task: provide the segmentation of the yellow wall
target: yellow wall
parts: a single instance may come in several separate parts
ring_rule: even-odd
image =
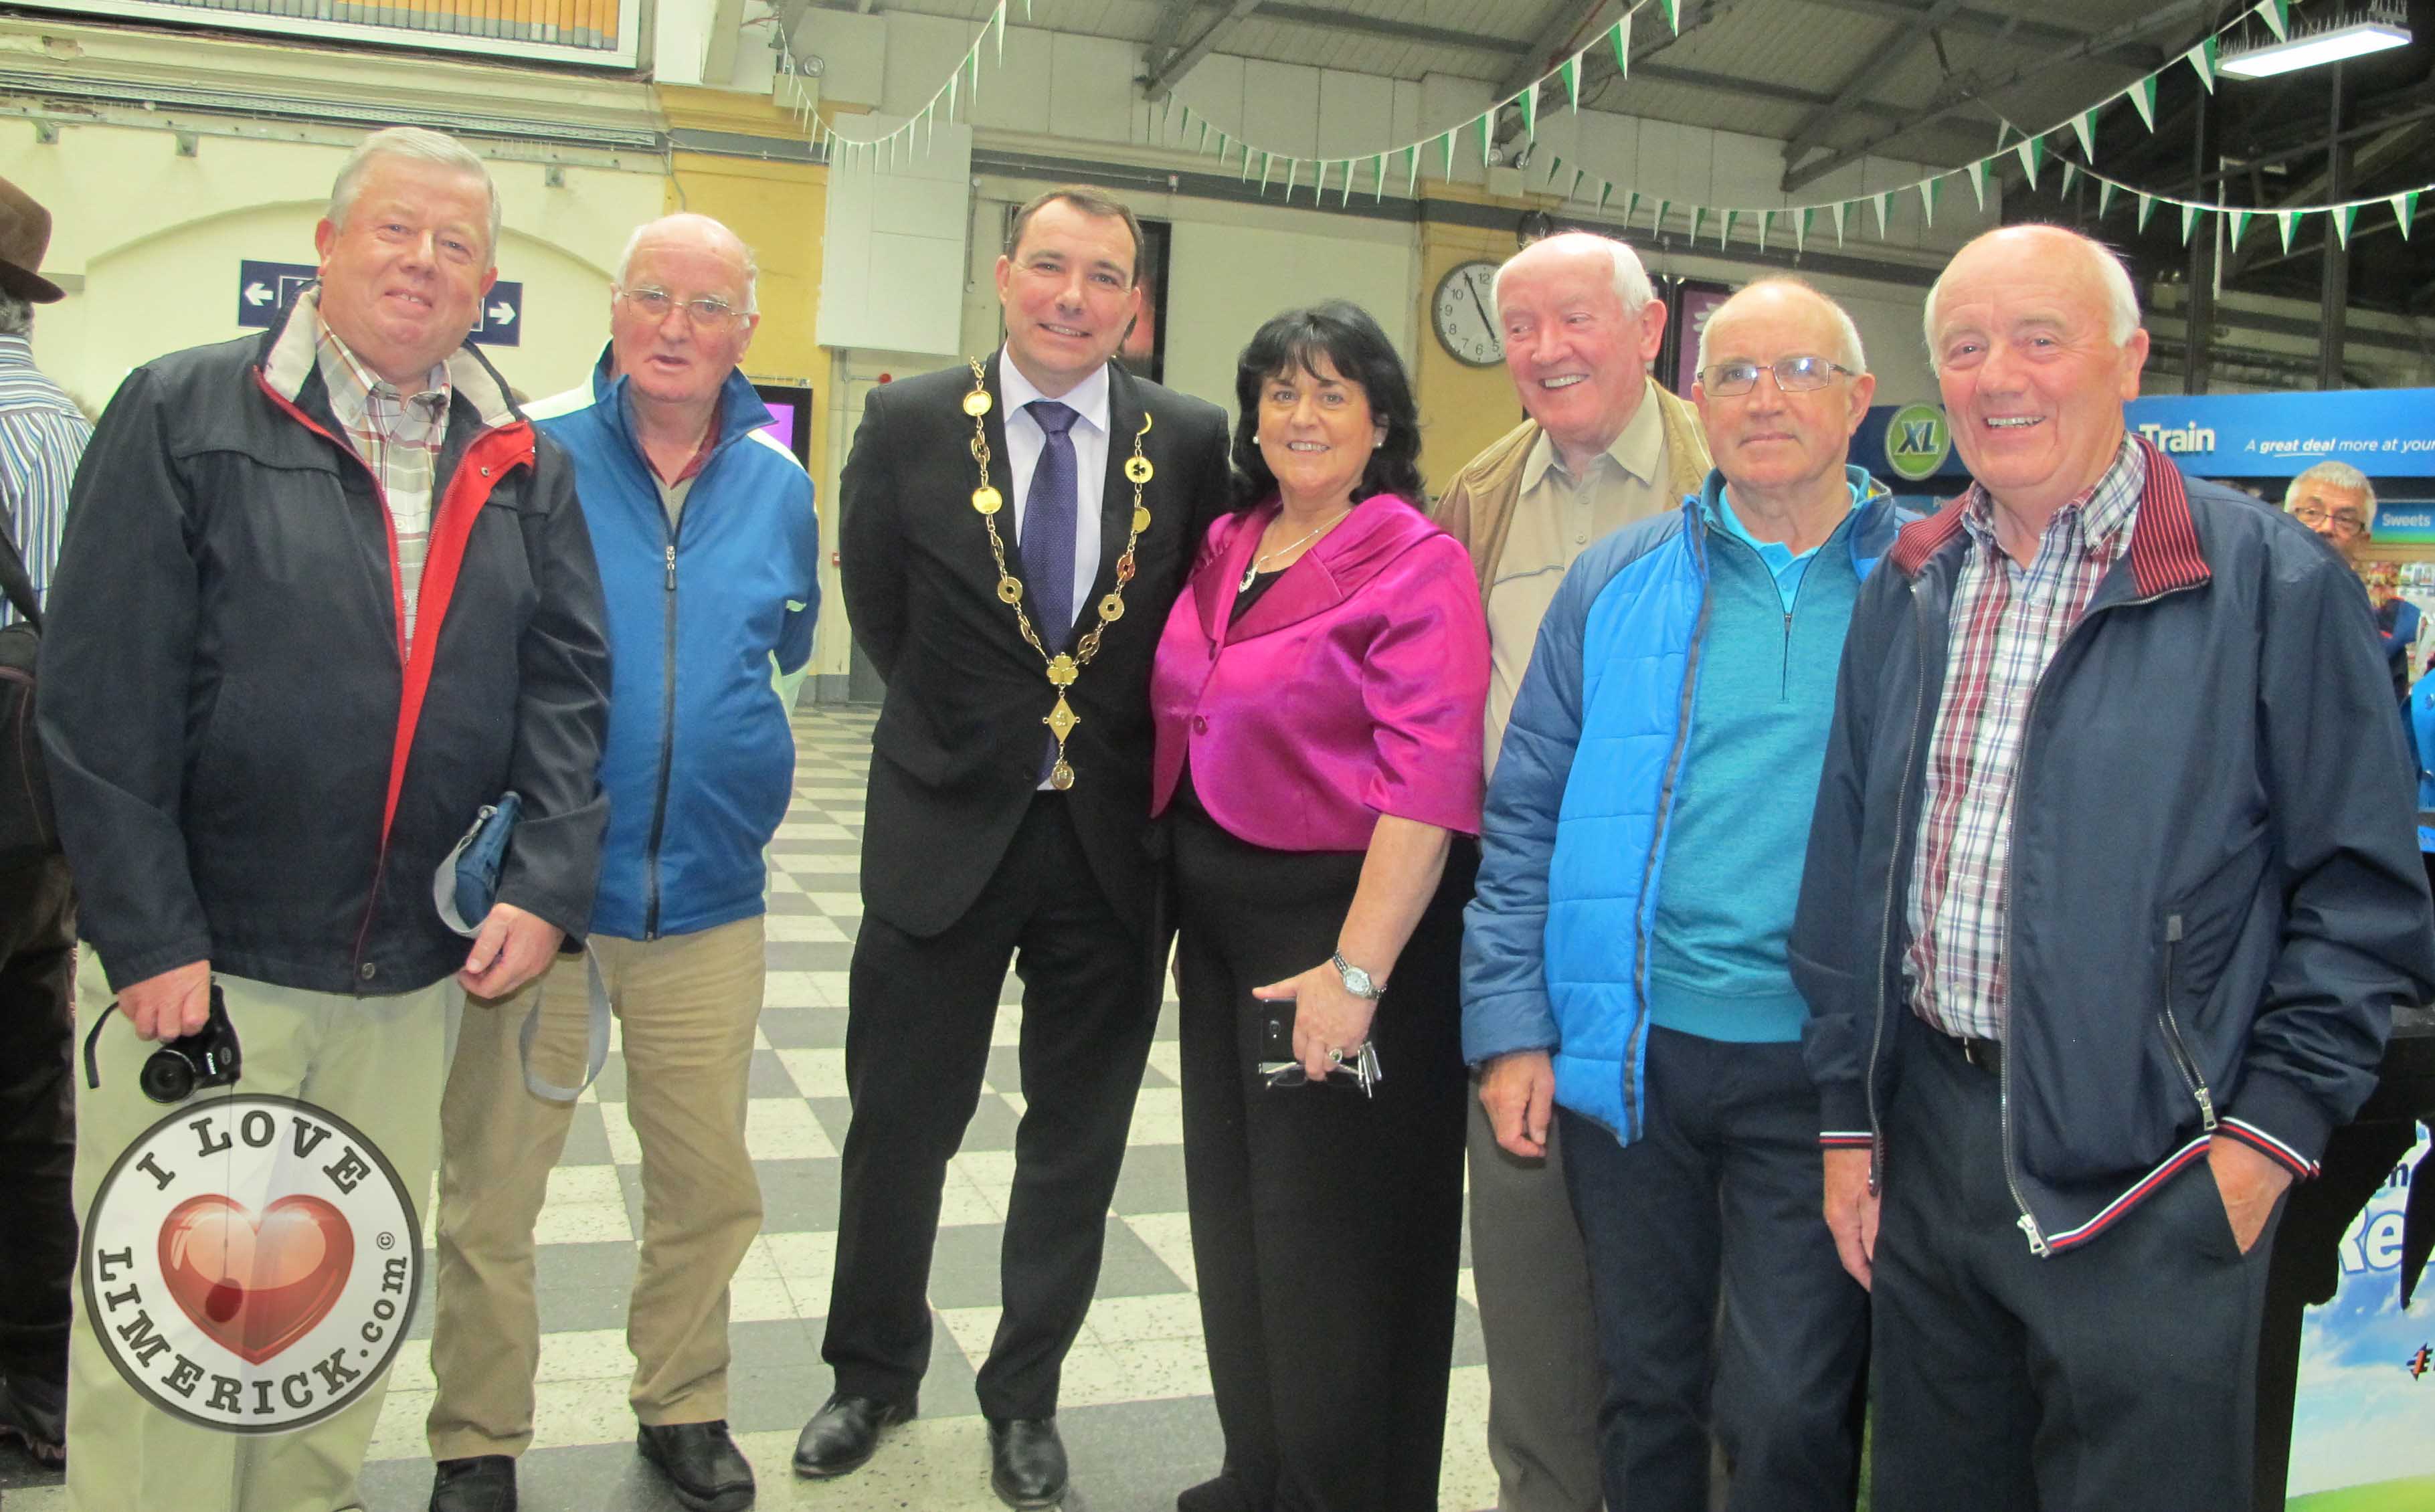
[[[1511,378],[1502,364],[1474,369],[1457,361],[1435,336],[1430,307],[1440,280],[1457,265],[1478,258],[1500,263],[1516,249],[1511,231],[1424,222],[1421,231],[1421,276],[1413,297],[1420,307],[1415,336],[1417,402],[1423,421],[1422,469],[1432,494],[1443,492],[1455,474],[1479,452],[1520,421],[1523,413]],[[1485,197],[1438,186],[1425,190],[1425,198],[1495,203]]]
[[[664,210],[700,213],[722,221],[752,247],[758,266],[757,301],[762,319],[742,368],[757,383],[811,387],[808,470],[816,481],[829,477],[831,354],[814,340],[821,276],[828,169],[815,164],[680,152],[673,154]],[[662,87],[657,92],[670,126],[794,141],[804,136],[799,119],[762,97],[727,91]],[[835,675],[847,671],[851,645],[835,568],[827,565],[838,546],[837,502],[823,487],[815,500],[821,526],[824,603],[811,671]]]

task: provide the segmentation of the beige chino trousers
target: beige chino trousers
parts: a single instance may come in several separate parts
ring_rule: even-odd
[[[760,917],[647,942],[598,936],[592,938],[618,1018],[629,1118],[641,1148],[644,1215],[639,1268],[630,1302],[628,1342],[637,1363],[629,1397],[640,1422],[656,1425],[722,1419],[727,1412],[729,1289],[733,1274],[761,1228],[761,1197],[745,1140],[749,1068],[765,988],[764,921]],[[434,1459],[522,1453],[532,1443],[540,1336],[536,1299],[534,1226],[572,1122],[573,1106],[537,1098],[526,1088],[517,1038],[535,988],[494,1005],[470,1004],[442,1101],[436,1317],[430,1360],[438,1387],[425,1428]],[[588,994],[583,961],[562,956],[545,976],[548,1006],[533,1050],[543,1078],[562,1086],[580,1080]]]
[[[338,1414],[297,1433],[248,1435],[188,1423],[149,1403],[127,1384],[97,1340],[78,1285],[70,1350],[68,1498],[75,1512],[337,1512],[364,1506],[356,1480],[387,1391],[385,1375]],[[416,992],[375,998],[309,992],[223,975],[217,978],[241,1053],[241,1079],[233,1088],[199,1091],[183,1108],[236,1093],[292,1095],[348,1121],[388,1158],[409,1194],[419,1222],[427,1224],[431,1177],[439,1144],[438,1107],[461,991],[451,978]],[[112,1013],[95,1042],[96,1090],[77,1067],[77,1146],[73,1199],[81,1229],[112,1164],[146,1129],[174,1110],[144,1097],[136,1077],[156,1045],[137,1039],[121,1015]],[[84,948],[76,983],[79,1032],[88,1034],[113,998],[94,950]]]

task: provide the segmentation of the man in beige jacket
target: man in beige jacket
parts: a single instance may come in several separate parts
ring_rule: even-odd
[[[1699,489],[1711,462],[1696,413],[1650,379],[1667,316],[1636,254],[1624,243],[1588,232],[1566,232],[1533,243],[1500,267],[1494,288],[1506,364],[1529,419],[1488,447],[1455,477],[1433,515],[1473,553],[1493,643],[1485,761],[1491,772],[1545,612],[1570,563],[1597,539],[1672,507]],[[1491,1382],[1489,1445],[1504,1512],[1599,1512],[1597,1417],[1605,1387],[1597,1356],[1587,1270],[1564,1185],[1546,1097],[1530,1108],[1528,1088],[1494,1074],[1482,1077],[1470,1124],[1472,1259]],[[1498,1147],[1493,1114],[1511,1104],[1541,1158],[1526,1160]]]

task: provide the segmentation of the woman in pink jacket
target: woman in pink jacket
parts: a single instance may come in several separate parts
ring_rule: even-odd
[[[1402,366],[1377,324],[1356,305],[1338,301],[1276,317],[1258,331],[1237,363],[1236,512],[1215,524],[1165,628],[1153,674],[1154,813],[1167,816],[1181,930],[1178,957],[1186,1174],[1204,1333],[1227,1456],[1219,1476],[1180,1496],[1181,1512],[1402,1512],[1435,1506],[1455,1311],[1466,1093],[1457,987],[1460,914],[1476,868],[1488,643],[1475,576],[1463,547],[1422,516],[1417,415]]]

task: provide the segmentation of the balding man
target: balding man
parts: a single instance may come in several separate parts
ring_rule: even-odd
[[[135,369],[118,390],[81,461],[42,645],[42,729],[87,941],[77,987],[86,1070],[78,1076],[76,1203],[90,1254],[70,1348],[68,1497],[78,1512],[359,1508],[357,1473],[380,1411],[394,1300],[337,1307],[333,1276],[355,1297],[406,1271],[398,1206],[421,1220],[438,1151],[448,1042],[464,993],[499,998],[529,981],[592,914],[603,811],[596,782],[608,679],[599,581],[566,457],[535,431],[466,336],[494,273],[500,204],[480,158],[439,132],[399,128],[372,135],[344,161],[315,234],[320,278],[262,335],[163,356]],[[512,788],[524,810],[471,954],[433,905],[433,874],[477,811]],[[147,1073],[164,1041],[197,1032],[222,1008],[242,1055],[233,1085],[199,1084],[182,1098]],[[181,1135],[184,1222],[142,1206],[156,1179],[110,1175],[165,1117]],[[232,1097],[279,1097],[280,1159],[262,1166],[229,1157]],[[314,1119],[335,1152],[308,1159]]]
[[[2393,1004],[2435,988],[2435,921],[2409,830],[2407,768],[2357,578],[2288,517],[2194,478],[2123,424],[2150,346],[2127,271],[2105,248],[2062,228],[2023,225],[1987,233],[1961,249],[1928,294],[1924,325],[1972,490],[1904,533],[1852,620],[1792,944],[1793,973],[1812,1009],[1805,1050],[1822,1099],[1826,1216],[1847,1269],[1874,1289],[1874,1506],[1883,1512],[1960,1508],[2214,1509],[2249,1505],[2255,1353],[2270,1246],[2283,1196],[2372,1090]],[[2390,755],[2327,763],[2323,741],[2336,730]]]
[[[1551,1113],[1566,1153],[1563,1174],[1587,1254],[1605,1382],[1599,1422],[1602,1492],[1611,1508],[1706,1508],[1712,1430],[1731,1469],[1733,1508],[1849,1510],[1856,1491],[1866,1303],[1812,1208],[1817,1106],[1798,1044],[1807,1011],[1789,976],[1786,948],[1840,653],[1856,598],[1902,522],[1883,490],[1845,456],[1874,389],[1855,327],[1841,309],[1803,283],[1772,278],[1720,305],[1702,334],[1695,397],[1717,467],[1678,509],[1604,538],[1568,570],[1539,633],[1488,798],[1478,890],[1465,921],[1464,1054],[1520,1096],[1488,1103],[1502,1149],[1526,1158],[1544,1146]],[[1730,1297],[1727,1329],[1714,1327],[1719,1293]]]
[[[757,327],[754,259],[732,231],[705,215],[676,215],[644,225],[630,238],[610,296],[610,346],[585,387],[533,405],[544,430],[571,454],[606,593],[614,685],[600,780],[610,804],[599,890],[588,931],[622,1028],[627,1111],[641,1150],[646,1224],[628,1322],[639,1449],[686,1507],[728,1510],[751,1503],[754,1478],[727,1428],[729,1281],[759,1228],[762,1202],[744,1136],[750,1063],[764,990],[764,850],[789,801],[794,754],[788,716],[771,679],[808,661],[819,594],[817,522],[805,470],[763,432],[772,418],[738,368]],[[534,993],[469,1016],[446,1086],[429,1442],[437,1466],[432,1512],[498,1512],[515,1506],[515,1459],[532,1441],[538,1337],[532,1233],[573,1108],[528,1087],[517,1042]],[[581,1037],[586,968],[576,958],[551,971],[535,1062]]]
[[[1701,486],[1709,459],[1695,413],[1649,376],[1667,318],[1638,256],[1621,241],[1570,232],[1536,241],[1499,268],[1494,289],[1507,365],[1528,419],[1463,468],[1435,507],[1433,517],[1472,552],[1493,642],[1484,760],[1493,777],[1508,718],[1545,615],[1565,571],[1593,542],[1632,523],[1668,511]],[[1491,1074],[1474,1101],[1469,1138],[1472,1253],[1492,1390],[1487,1437],[1505,1512],[1597,1512],[1600,1503],[1596,1404],[1602,1390],[1581,1243],[1564,1193],[1560,1134],[1546,1121],[1543,1103],[1525,1155],[1499,1145],[1491,1109],[1518,1117],[1524,1089]]]

